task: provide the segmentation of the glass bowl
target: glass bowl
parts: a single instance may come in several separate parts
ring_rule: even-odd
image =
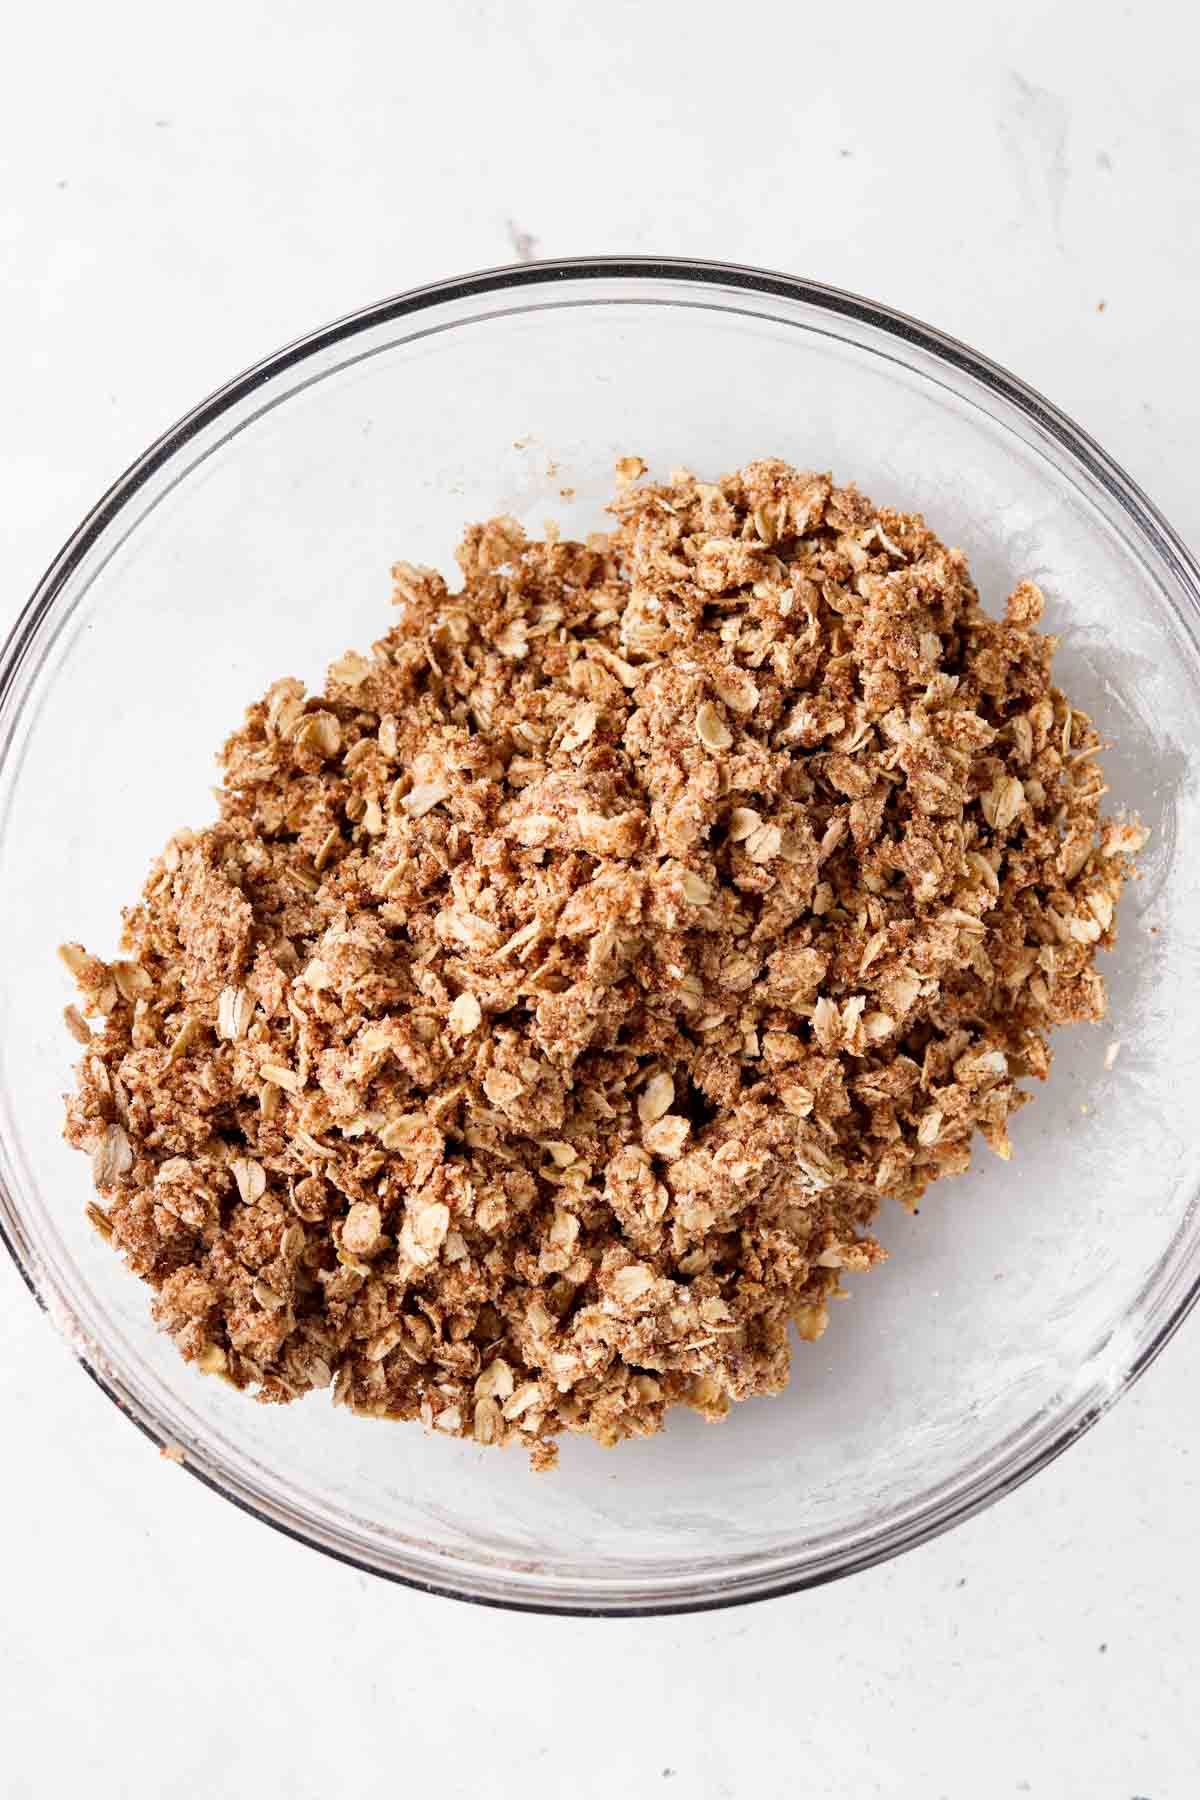
[[[158,1444],[178,1445],[193,1474],[267,1523],[359,1567],[446,1595],[521,1608],[597,1614],[683,1610],[738,1603],[842,1576],[918,1543],[1007,1492],[1074,1441],[1153,1358],[1195,1300],[1200,1270],[1196,1193],[1200,1111],[1185,1093],[1200,1060],[1200,1007],[1196,1007],[1200,811],[1191,752],[1200,710],[1197,565],[1146,498],[1082,431],[1012,376],[937,332],[875,304],[789,277],[718,265],[616,260],[523,266],[447,282],[388,300],[282,350],[206,401],[156,443],[98,504],[58,557],[10,635],[0,672],[0,872],[9,931],[0,1035],[0,1224],[29,1285],[98,1385]],[[969,556],[985,601],[996,607],[1021,575],[1040,583],[1061,645],[1060,680],[1114,743],[1105,763],[1114,805],[1136,806],[1153,831],[1142,878],[1123,903],[1107,1024],[1062,1036],[1049,1085],[1014,1123],[1015,1157],[932,1189],[916,1218],[887,1206],[878,1225],[891,1261],[851,1285],[820,1344],[800,1346],[787,1394],[741,1405],[719,1429],[681,1413],[661,1436],[608,1451],[572,1438],[556,1475],[531,1477],[524,1458],[349,1416],[318,1395],[289,1408],[261,1408],[187,1367],[149,1321],[149,1294],[85,1223],[88,1165],[61,1142],[61,1099],[75,1051],[60,1022],[69,987],[53,949],[68,938],[112,954],[124,904],[171,831],[212,817],[213,751],[253,697],[284,672],[319,682],[330,659],[388,628],[389,566],[398,556],[448,568],[461,524],[503,510],[580,533],[601,526],[616,456],[716,474],[768,453],[854,478],[876,500],[919,509]]]

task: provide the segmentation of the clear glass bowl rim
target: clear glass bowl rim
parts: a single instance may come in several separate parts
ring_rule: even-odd
[[[558,282],[628,282],[635,300],[637,285],[661,281],[779,298],[849,320],[904,343],[974,382],[1015,411],[1083,468],[1187,594],[1196,618],[1200,620],[1200,563],[1139,486],[1080,425],[1021,379],[960,341],[896,309],[823,283],[753,266],[689,258],[632,256],[555,259],[489,268],[405,290],[342,317],[280,348],[213,392],[162,434],[103,494],[53,559],[0,648],[0,718],[8,713],[27,655],[75,570],[145,485],[205,430],[259,389],[314,357],[375,327],[448,303],[509,291],[543,290],[550,305]],[[347,1565],[421,1591],[509,1610],[576,1617],[641,1617],[715,1610],[796,1592],[861,1571],[926,1542],[977,1513],[1049,1465],[1097,1421],[1152,1363],[1200,1298],[1200,1258],[1198,1268],[1125,1368],[1098,1394],[1082,1396],[1072,1418],[1014,1467],[992,1468],[942,1504],[896,1518],[842,1548],[819,1567],[780,1572],[747,1591],[679,1594],[629,1604],[539,1599],[527,1590],[506,1595],[476,1593],[376,1564],[241,1496],[189,1458],[184,1465],[196,1479],[260,1522]],[[121,1412],[161,1449],[170,1435],[145,1407],[133,1408],[87,1355],[78,1355],[79,1364]],[[0,1211],[0,1238],[41,1310],[55,1314],[35,1264]],[[0,1174],[0,1196],[12,1220],[20,1219],[18,1200]],[[9,762],[16,717],[0,741],[0,765]]]

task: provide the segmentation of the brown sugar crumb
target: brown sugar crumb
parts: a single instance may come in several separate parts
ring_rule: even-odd
[[[853,488],[767,460],[711,484],[682,471],[655,485],[631,456],[620,461],[612,534],[532,543],[511,517],[469,527],[458,554],[463,586],[404,562],[393,569],[398,622],[371,650],[338,658],[319,697],[291,678],[275,682],[225,746],[219,822],[172,838],[127,917],[119,960],[63,949],[81,996],[66,1022],[84,1048],[66,1136],[93,1157],[95,1228],[156,1291],[154,1315],[189,1361],[270,1403],[329,1388],[335,1404],[489,1445],[519,1442],[547,1469],[564,1429],[609,1443],[658,1430],[674,1404],[720,1419],[732,1401],[779,1391],[789,1378],[789,1323],[804,1341],[821,1336],[842,1276],[884,1257],[868,1228],[885,1195],[914,1208],[931,1180],[967,1169],[975,1135],[1004,1158],[1021,1079],[1047,1075],[1051,1027],[1104,1016],[1096,952],[1113,944],[1115,908],[1145,834],[1135,823],[1102,818],[1098,734],[1053,684],[1039,589],[1021,582],[999,621],[982,610],[962,552],[944,547],[919,516],[876,507]]]

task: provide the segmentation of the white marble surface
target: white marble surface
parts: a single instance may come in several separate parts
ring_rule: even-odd
[[[25,9],[0,66],[1,625],[6,625],[54,550],[100,490],[170,419],[240,366],[329,317],[409,284],[528,253],[675,252],[777,265],[867,292],[946,327],[1021,373],[1089,427],[1199,547],[1199,35],[1170,1],[838,7],[483,0],[328,8],[306,0],[217,0],[189,10],[123,1]],[[93,1796],[419,1794],[691,1800],[754,1794],[936,1800],[1185,1800],[1200,1788],[1198,1566],[1200,1324],[1193,1320],[1135,1392],[1064,1460],[982,1518],[897,1563],[831,1589],[718,1616],[602,1624],[507,1616],[416,1596],[318,1558],[243,1517],[158,1457],[72,1365],[6,1263],[0,1267],[0,1521],[7,1550],[0,1622],[0,1791],[11,1800],[82,1791]]]

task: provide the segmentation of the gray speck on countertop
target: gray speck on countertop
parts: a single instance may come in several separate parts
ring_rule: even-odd
[[[536,236],[518,227],[512,217],[505,221],[510,242],[519,262],[529,262],[533,260],[538,243]]]

